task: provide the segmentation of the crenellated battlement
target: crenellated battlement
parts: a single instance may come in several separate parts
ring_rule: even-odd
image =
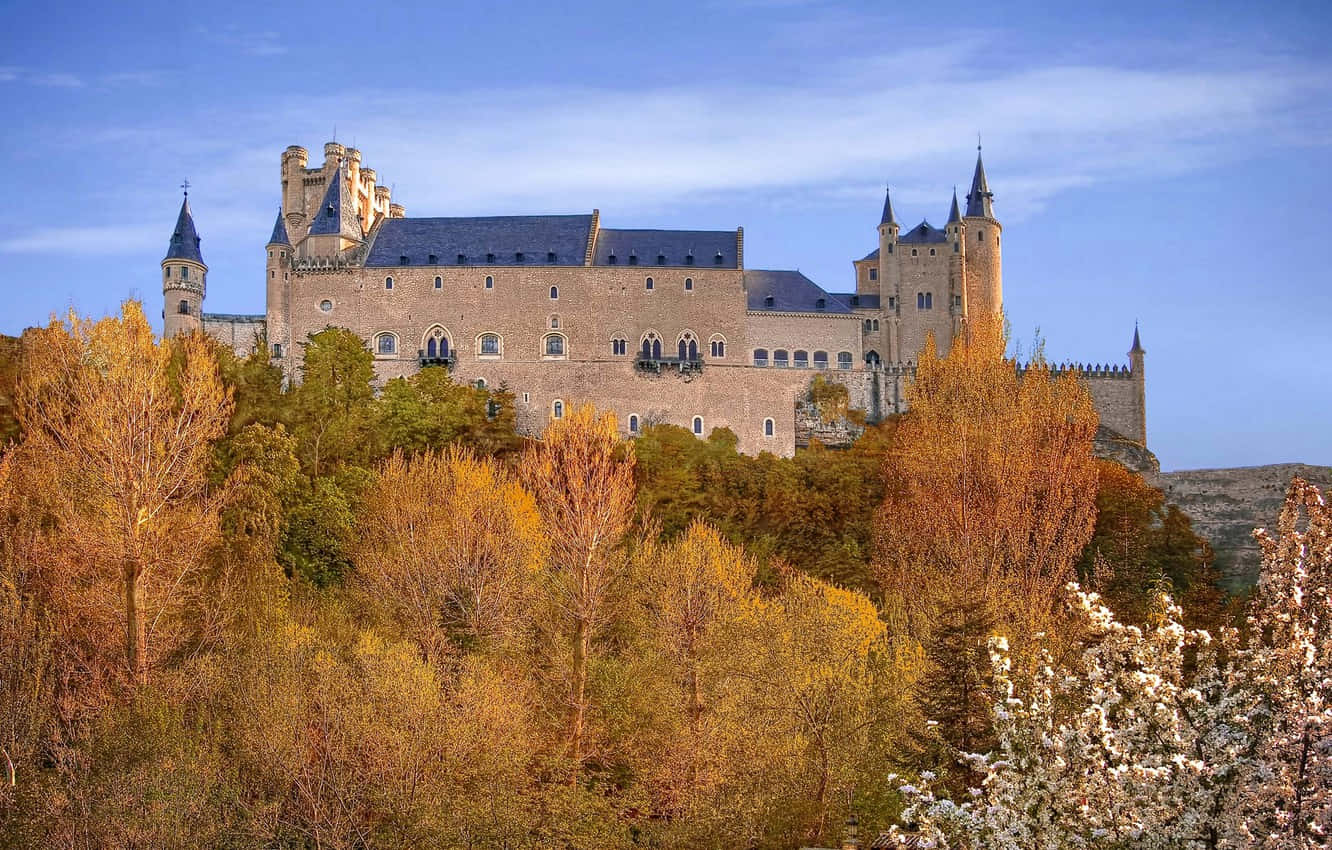
[[[1052,377],[1058,377],[1069,374],[1082,378],[1125,380],[1133,380],[1134,374],[1130,366],[1121,366],[1117,364],[1090,364],[1065,362],[1046,365]],[[1016,364],[1016,369],[1019,375],[1025,374],[1034,367],[1030,364]]]

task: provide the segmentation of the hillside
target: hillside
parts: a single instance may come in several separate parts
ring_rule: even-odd
[[[1244,589],[1256,581],[1260,564],[1259,549],[1252,537],[1254,527],[1269,527],[1274,523],[1287,487],[1292,477],[1303,477],[1327,491],[1332,485],[1332,467],[1293,463],[1239,468],[1188,470],[1161,473],[1159,483],[1169,501],[1177,504],[1191,519],[1196,530],[1211,542],[1217,553],[1217,565],[1229,589]]]

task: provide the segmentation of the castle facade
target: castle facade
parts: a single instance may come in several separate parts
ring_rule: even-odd
[[[797,411],[816,373],[848,387],[851,403],[874,421],[903,410],[905,385],[929,333],[943,354],[967,318],[1002,309],[1001,231],[980,154],[963,210],[955,193],[943,228],[923,222],[903,232],[886,195],[874,250],[854,262],[855,291],[833,294],[796,271],[746,269],[743,231],[616,229],[602,226],[599,210],[589,214],[447,218],[410,218],[355,150],[330,141],[321,164],[310,168],[307,150],[291,146],[281,154],[281,208],[265,249],[266,312],[260,316],[203,313],[207,271],[187,196],[162,265],[166,336],[202,329],[244,355],[265,339],[271,361],[297,380],[303,340],[328,326],[346,327],[367,340],[380,381],[441,364],[458,380],[512,391],[520,429],[532,435],[582,401],[616,412],[627,437],[654,423],[680,424],[702,438],[720,426],[735,432],[742,452],[790,455],[809,434]],[[1090,389],[1105,427],[1133,443],[1146,446],[1143,352],[1136,331],[1128,365],[1073,367]]]

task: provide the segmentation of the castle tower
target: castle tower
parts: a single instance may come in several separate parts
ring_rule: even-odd
[[[966,213],[962,223],[962,235],[961,254],[965,271],[963,291],[964,316],[1002,310],[1002,279],[1000,241],[1002,227],[994,216],[992,204],[993,195],[989,190],[979,146],[978,156],[970,192],[967,196]]]
[[[302,255],[309,257],[333,257],[363,241],[364,233],[352,196],[345,166],[340,164],[329,176],[326,190],[322,201],[310,219],[308,235],[302,245]]]
[[[297,239],[303,238],[308,223],[304,184],[305,170],[308,160],[308,151],[302,147],[293,145],[286,148],[281,157],[282,208],[286,216],[286,225],[288,232],[298,234]]]
[[[286,366],[292,355],[290,348],[290,271],[293,248],[290,243],[282,211],[279,209],[266,251],[266,330],[270,358],[286,372]]]
[[[1145,400],[1145,350],[1141,345],[1138,328],[1136,322],[1132,346],[1128,353],[1130,359],[1131,377],[1133,384],[1133,391],[1136,434],[1126,435],[1140,442],[1143,446],[1147,446],[1146,433]]]
[[[164,337],[169,338],[201,329],[202,302],[205,295],[207,267],[202,260],[199,237],[194,224],[186,191],[166,256],[162,261],[164,306]]]
[[[866,340],[867,347],[872,344],[879,353],[881,361],[895,362],[900,359],[898,349],[898,334],[896,326],[897,305],[900,298],[901,270],[896,253],[900,229],[892,204],[890,188],[886,188],[884,205],[879,226],[878,287],[873,291],[880,296],[879,311],[884,323],[882,336],[873,342]]]
[[[965,279],[965,268],[961,251],[964,238],[963,233],[963,223],[956,188],[954,187],[948,219],[945,228],[946,237],[949,244],[948,281],[950,315],[952,322],[954,336],[961,332],[962,320],[967,314],[969,301]]]

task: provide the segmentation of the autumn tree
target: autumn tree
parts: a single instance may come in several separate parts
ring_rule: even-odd
[[[55,322],[33,336],[26,353],[19,391],[19,415],[25,434],[23,461],[40,466],[49,485],[62,495],[59,519],[62,535],[72,550],[99,570],[118,574],[122,586],[126,666],[132,679],[144,684],[149,674],[148,620],[183,574],[191,570],[212,518],[201,498],[213,442],[225,432],[231,403],[221,384],[209,344],[196,335],[159,343],[136,301],[124,303],[121,316],[93,322],[71,315],[66,323]]]
[[[514,640],[531,609],[533,585],[545,560],[545,535],[536,503],[513,477],[490,459],[482,459],[455,446],[440,452],[428,451],[410,458],[398,452],[383,464],[361,510],[351,553],[357,568],[355,580],[369,606],[387,612],[433,658],[440,659],[453,649],[475,649]]]
[[[501,388],[492,389],[455,383],[445,367],[427,367],[409,377],[388,381],[378,401],[379,430],[388,446],[412,453],[449,444],[461,445],[483,455],[509,455],[522,445],[515,428],[515,413],[512,394]]]
[[[576,783],[588,756],[589,668],[598,631],[610,620],[612,593],[626,571],[626,558],[619,548],[629,528],[634,505],[634,457],[631,445],[620,443],[614,415],[597,413],[591,406],[579,406],[563,418],[552,421],[539,440],[524,453],[521,466],[525,482],[538,504],[549,541],[547,594],[557,620],[557,639],[567,647],[567,655],[560,660],[567,679],[567,718],[564,750],[572,766],[571,783]]]
[[[375,425],[373,356],[358,335],[342,328],[327,328],[310,335],[304,346],[300,383],[291,395],[287,421],[298,442],[303,470],[312,477],[326,475],[344,465],[367,466],[376,455],[378,438]]]

